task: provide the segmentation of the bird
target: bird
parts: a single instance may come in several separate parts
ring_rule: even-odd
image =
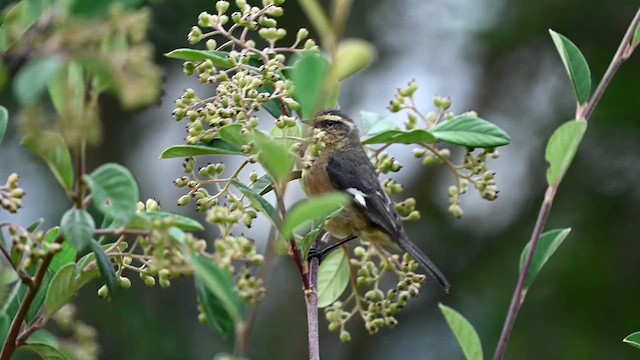
[[[373,166],[360,141],[359,131],[351,118],[338,110],[325,110],[306,122],[311,129],[316,129],[325,133],[323,140],[325,146],[317,157],[312,157],[310,145],[305,151],[305,158],[312,161],[302,169],[302,178],[306,194],[311,197],[338,191],[349,194],[352,199],[338,214],[325,222],[324,229],[334,238],[342,240],[319,252],[315,251],[311,256],[322,256],[325,252],[355,238],[384,244],[393,243],[412,256],[424,269],[430,277],[436,281],[445,292],[449,293],[451,285],[444,275],[436,266],[407,236],[402,221],[393,204],[383,189]]]

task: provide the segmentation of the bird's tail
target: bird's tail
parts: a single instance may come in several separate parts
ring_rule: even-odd
[[[449,293],[451,285],[450,284],[444,275],[430,259],[413,243],[409,240],[407,236],[403,233],[398,239],[398,244],[402,249],[408,253],[424,268],[431,278],[435,279],[437,283],[441,286],[446,293]]]

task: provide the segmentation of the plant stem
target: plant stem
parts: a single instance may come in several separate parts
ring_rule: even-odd
[[[530,240],[531,247],[517,281],[516,287],[513,294],[507,317],[504,324],[494,358],[495,360],[503,359],[507,344],[516,319],[517,315],[526,295],[526,291],[524,288],[535,250],[539,242],[540,236],[544,228],[549,215],[556,190],[552,187],[548,187],[545,196],[545,198],[539,212],[538,217]]]
[[[308,277],[310,285],[309,289],[305,290],[305,299],[307,315],[309,348],[309,360],[320,360],[318,313],[317,281],[319,262],[319,258],[315,257],[309,261],[309,268]]]
[[[45,275],[54,255],[53,253],[48,253],[44,259],[34,278],[34,286],[29,288],[12,323],[7,336],[5,344],[0,355],[0,360],[9,360],[16,349],[18,345],[17,339],[22,325],[26,317],[30,307],[36,296],[42,284]],[[62,243],[63,238],[61,234],[56,238],[56,243]]]
[[[519,275],[508,312],[496,350],[494,357],[495,360],[502,360],[504,357],[509,338],[513,328],[517,315],[526,295],[525,282],[531,266],[532,260],[538,245],[541,234],[545,227],[552,205],[552,204],[560,183],[548,187],[545,194],[545,198],[539,212],[530,241],[531,245],[530,250],[524,262],[522,270]],[[621,42],[611,62],[602,79],[589,102],[582,109],[579,105],[576,114],[576,118],[588,121],[600,100],[604,92],[622,63],[628,58],[633,50],[631,42],[636,29],[640,23],[640,9],[638,9]]]

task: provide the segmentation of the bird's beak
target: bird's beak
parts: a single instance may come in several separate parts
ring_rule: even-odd
[[[303,119],[300,119],[301,122],[307,125],[310,125],[311,121],[312,120],[305,119],[307,120]]]

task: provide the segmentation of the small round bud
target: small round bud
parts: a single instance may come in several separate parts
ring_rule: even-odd
[[[109,295],[109,293],[108,289],[106,285],[102,285],[99,289],[98,292],[98,296],[103,299],[107,298]]]
[[[131,287],[131,283],[130,279],[129,279],[125,277],[121,277],[118,279],[118,283],[122,288],[127,289]]]
[[[344,343],[346,343],[350,341],[351,339],[350,333],[345,330],[342,330],[340,333],[340,341]]]

